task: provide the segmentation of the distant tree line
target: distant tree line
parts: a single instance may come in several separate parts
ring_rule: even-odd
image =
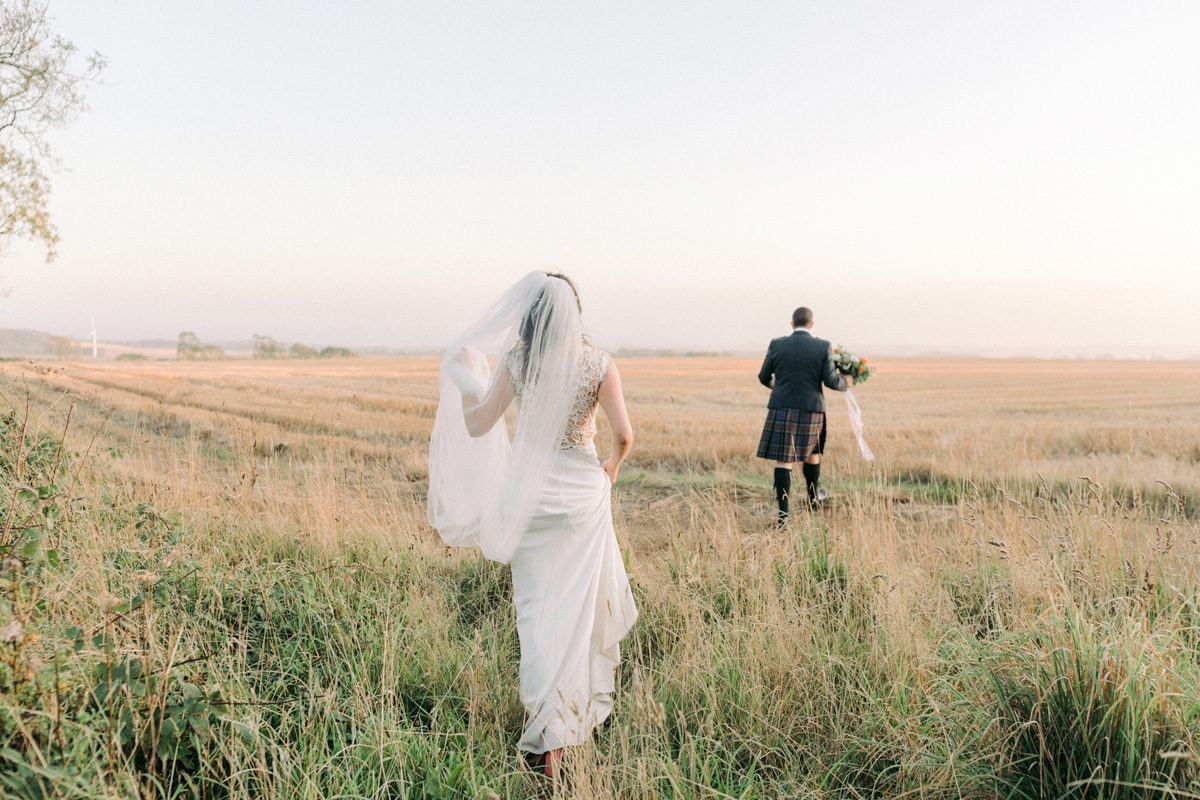
[[[685,357],[726,357],[734,355],[731,351],[707,351],[691,350],[682,352],[670,349],[626,348],[619,348],[615,354],[619,357],[664,357],[668,358]]]
[[[293,344],[290,348],[272,337],[266,335],[254,334],[252,357],[261,359],[312,358],[356,358],[359,354],[349,348],[328,346],[319,350],[300,343]],[[208,360],[225,358],[226,354],[222,348],[214,344],[207,344],[200,341],[194,332],[187,331],[180,333],[177,348],[177,357],[182,360]]]
[[[266,335],[254,334],[252,357],[261,359],[312,358],[357,358],[359,354],[349,348],[328,346],[319,350],[300,343],[293,344],[290,348],[272,337]],[[206,344],[200,341],[194,332],[187,331],[180,333],[177,348],[177,357],[182,360],[208,360],[225,358],[226,354],[222,348],[214,344]]]
[[[347,348],[327,346],[319,350],[315,348],[299,343],[292,344],[290,348],[286,348],[283,344],[269,336],[254,334],[254,344],[253,357],[266,359],[289,358],[300,358],[304,359],[321,358],[353,358],[358,357],[357,353]]]

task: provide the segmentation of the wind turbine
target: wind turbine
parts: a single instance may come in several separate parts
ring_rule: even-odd
[[[92,345],[93,357],[94,359],[98,357],[97,346],[97,337],[94,317],[93,316],[91,329],[89,334],[92,338]]]

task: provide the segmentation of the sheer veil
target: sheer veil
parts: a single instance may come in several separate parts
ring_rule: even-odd
[[[560,452],[560,444],[574,397],[583,341],[582,323],[575,292],[566,282],[539,271],[525,276],[498,300],[484,316],[458,337],[443,357],[439,374],[439,402],[430,443],[428,507],[429,520],[448,546],[479,546],[487,558],[507,564],[529,525]],[[463,395],[483,398],[503,389],[506,380],[521,386],[520,407],[511,441],[503,417],[481,437],[470,436],[463,415]],[[507,374],[510,351],[517,350],[512,362],[521,372],[516,382]]]

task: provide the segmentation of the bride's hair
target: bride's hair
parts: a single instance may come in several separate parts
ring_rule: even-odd
[[[523,378],[528,381],[531,369],[530,358],[531,352],[544,350],[549,327],[540,323],[543,317],[554,314],[555,309],[546,307],[553,297],[544,288],[532,302],[523,315],[519,325],[519,346],[522,350],[523,368]],[[546,272],[547,277],[565,282],[574,295],[578,311],[583,312],[578,290],[570,278],[559,272]],[[583,338],[584,344],[589,342],[586,333]],[[535,349],[535,336],[539,340]]]
[[[571,289],[575,297],[578,310],[582,313],[582,306],[577,287],[569,277],[561,273],[555,272],[546,272],[547,276],[551,278],[556,278],[565,282]]]

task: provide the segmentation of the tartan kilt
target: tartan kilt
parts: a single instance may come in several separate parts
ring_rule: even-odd
[[[826,436],[825,413],[792,409],[769,409],[757,453],[757,457],[780,462],[801,462],[814,452],[823,453]]]

